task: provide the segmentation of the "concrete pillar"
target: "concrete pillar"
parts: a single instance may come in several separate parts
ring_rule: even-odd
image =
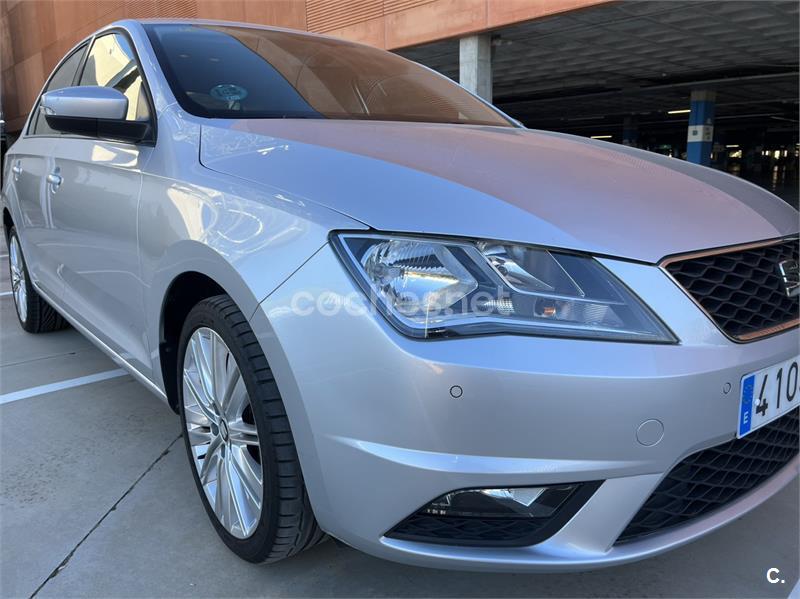
[[[463,87],[487,101],[492,103],[492,46],[490,33],[465,37],[460,39],[459,74],[459,82]]]
[[[626,146],[637,147],[638,139],[638,122],[635,116],[625,116],[623,123],[623,127],[622,144]]]
[[[691,92],[691,109],[687,140],[687,161],[706,166],[710,165],[713,137],[716,91],[708,90],[696,90]]]

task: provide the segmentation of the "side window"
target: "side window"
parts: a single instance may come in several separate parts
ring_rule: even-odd
[[[79,85],[95,85],[114,88],[121,92],[127,97],[129,102],[126,120],[145,121],[149,120],[150,113],[141,75],[131,45],[123,35],[116,33],[112,33],[96,38],[86,61]]]
[[[67,87],[72,86],[81,60],[85,53],[87,45],[84,45],[66,58],[53,74],[43,93]],[[59,132],[52,130],[47,124],[46,120],[40,116],[37,103],[32,121],[32,132],[36,135],[59,135]]]

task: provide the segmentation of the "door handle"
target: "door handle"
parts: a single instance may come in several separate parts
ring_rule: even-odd
[[[12,170],[14,181],[17,181],[22,173],[23,168],[22,170],[21,161],[17,160],[14,165],[13,165],[11,170]]]
[[[46,179],[50,186],[51,191],[54,193],[58,190],[63,180],[60,174],[60,169],[56,168],[54,171],[47,175]]]

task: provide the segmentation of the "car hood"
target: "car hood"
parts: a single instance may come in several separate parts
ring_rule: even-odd
[[[568,135],[523,129],[439,124],[320,120],[216,120],[202,126],[201,161],[207,168],[259,183],[283,194],[324,205],[378,230],[489,238],[543,245],[652,262],[671,254],[779,237],[797,232],[797,213],[788,204],[761,188],[721,172],[644,151]]]

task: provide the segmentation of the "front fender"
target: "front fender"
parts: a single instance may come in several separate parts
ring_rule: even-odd
[[[336,228],[358,228],[359,224],[335,212],[287,194],[262,190],[201,168],[193,170],[193,180],[199,179],[199,184],[190,184],[152,175],[144,176],[139,213],[139,240],[148,344],[151,349],[154,382],[163,389],[164,384],[159,365],[160,317],[164,300],[173,281],[183,273],[196,272],[207,276],[223,288],[248,318],[255,312],[258,304],[321,248],[326,243],[329,231]]]

